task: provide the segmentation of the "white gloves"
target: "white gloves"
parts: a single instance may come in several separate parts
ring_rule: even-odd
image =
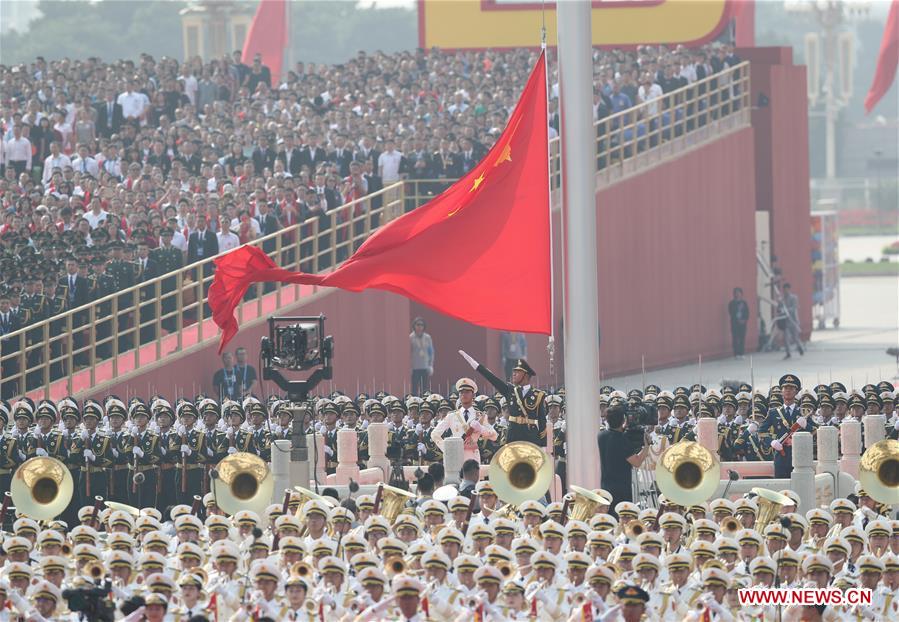
[[[237,453],[237,448],[233,447],[229,447],[227,451],[229,455],[232,454]]]
[[[168,451],[167,447],[166,447],[165,443],[160,443],[159,447],[161,455],[166,456]]]
[[[214,452],[212,448],[211,447],[207,447],[206,453],[208,457],[214,457]]]
[[[273,435],[280,435],[283,431],[280,425],[275,424],[271,426],[271,430]]]
[[[720,425],[725,425],[727,424],[727,420],[726,415],[722,414],[720,415],[719,415],[717,419],[717,423]]]
[[[35,452],[37,456],[43,457],[47,457],[48,453],[45,449],[41,448],[37,448]]]
[[[433,375],[433,367],[431,366],[430,365],[427,369],[429,377]]]
[[[459,353],[473,369],[477,369],[478,365],[478,362],[463,350],[458,350]]]
[[[85,428],[81,433],[81,437],[84,442],[85,440],[85,442],[89,440],[90,436],[87,430]]]
[[[96,458],[95,454],[89,449],[85,449],[84,452],[85,459],[90,462],[94,462]]]
[[[119,456],[120,455],[118,450],[114,448],[112,450],[113,456],[114,458],[118,458]]]
[[[756,423],[752,422],[750,422],[747,428],[750,434],[756,434],[758,430],[758,427]]]
[[[898,418],[894,424],[894,428],[895,430],[899,430],[899,420]]]
[[[181,444],[180,449],[181,453],[185,456],[189,456],[193,453],[192,452],[191,448],[186,444]]]
[[[329,457],[331,457],[335,454],[332,448],[326,444],[324,446],[324,450],[325,454]]]
[[[419,454],[424,455],[427,451],[426,447],[424,443],[418,443],[417,446],[417,450]]]
[[[771,448],[779,452],[783,451],[783,446],[782,444],[779,440],[775,439],[771,441]]]
[[[417,435],[421,435],[423,432],[423,427],[421,423],[418,423],[415,427],[415,431]]]
[[[742,425],[744,420],[743,419],[742,415],[736,415],[734,422],[737,425]]]
[[[797,418],[796,422],[802,429],[806,428],[807,423],[807,419],[805,416],[801,416]]]
[[[144,453],[142,449],[140,447],[136,446],[134,447],[133,448],[133,454],[139,458],[143,458],[144,457]]]

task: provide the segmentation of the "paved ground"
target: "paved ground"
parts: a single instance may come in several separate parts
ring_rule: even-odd
[[[782,352],[754,354],[751,360],[756,386],[767,387],[788,371],[798,374],[807,386],[838,379],[848,385],[860,387],[866,383],[887,379],[899,384],[899,369],[894,358],[887,357],[886,348],[899,346],[899,280],[889,277],[856,277],[841,279],[841,325],[839,329],[829,329],[813,332],[804,357],[793,354],[792,360],[784,361]],[[703,385],[717,388],[723,379],[743,381],[750,381],[750,356],[742,360],[729,359],[714,361],[703,361],[701,373]],[[699,377],[698,361],[693,364],[662,370],[651,371],[646,374],[646,381],[667,388],[695,383]],[[609,378],[608,383],[618,387],[632,388],[641,385],[641,374]]]

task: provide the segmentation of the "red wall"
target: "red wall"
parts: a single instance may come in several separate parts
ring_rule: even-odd
[[[800,322],[804,338],[808,338],[812,329],[812,290],[809,177],[806,67],[792,64],[792,48],[750,48],[737,51],[741,57],[751,61],[752,102],[758,103],[760,94],[767,99],[767,106],[753,108],[752,119],[755,135],[757,210],[770,211],[772,248],[784,277],[800,300]]]

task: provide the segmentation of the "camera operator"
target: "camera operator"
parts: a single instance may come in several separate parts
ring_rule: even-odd
[[[629,440],[626,430],[627,406],[618,405],[608,408],[606,417],[608,429],[600,431],[597,438],[601,465],[601,487],[613,495],[610,511],[614,516],[614,506],[621,501],[632,501],[632,468],[640,466],[646,457],[648,449],[648,442],[644,434],[642,448],[634,447]]]

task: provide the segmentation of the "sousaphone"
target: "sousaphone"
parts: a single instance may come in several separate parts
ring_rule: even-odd
[[[498,498],[508,504],[518,506],[526,500],[540,500],[550,487],[553,477],[553,467],[552,462],[543,449],[532,443],[525,441],[516,441],[504,445],[496,452],[491,461],[488,472],[489,480]]]
[[[10,487],[11,499],[18,513],[22,514],[39,521],[53,519],[64,511],[73,496],[74,486],[70,470],[60,461],[51,457],[36,457],[27,460],[18,467],[13,475]]]
[[[659,458],[655,471],[656,481],[660,491],[665,497],[675,503],[687,507],[707,501],[714,493],[720,482],[720,463],[710,451],[698,443],[691,441],[681,441],[667,448]]]

